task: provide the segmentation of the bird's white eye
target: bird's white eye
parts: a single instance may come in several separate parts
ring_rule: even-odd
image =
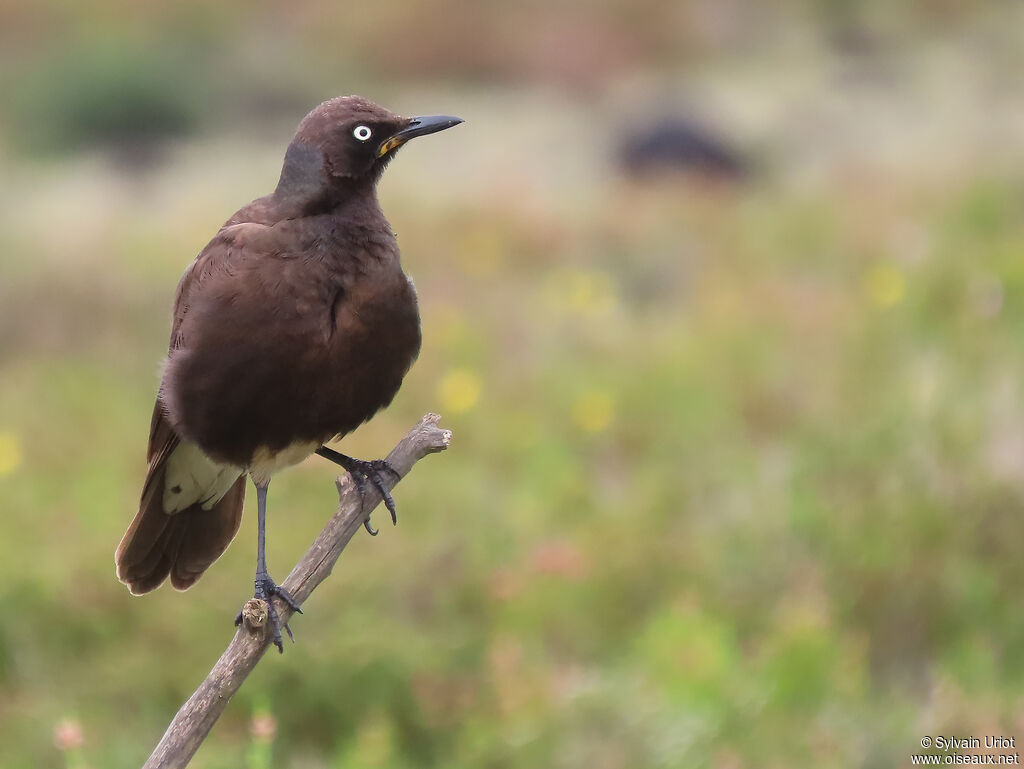
[[[370,128],[364,125],[358,125],[353,131],[353,135],[358,141],[364,142],[370,139],[372,132]]]

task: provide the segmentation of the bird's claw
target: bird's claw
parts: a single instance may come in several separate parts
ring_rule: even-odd
[[[385,505],[391,516],[393,525],[397,525],[397,510],[394,500],[381,477],[381,472],[388,472],[398,478],[398,474],[386,461],[381,459],[370,461],[357,460],[349,458],[349,462],[345,466],[357,485],[361,496],[365,496],[365,486],[367,479],[371,482],[380,494]],[[371,536],[376,536],[379,532],[371,524],[368,517],[364,522],[364,527]]]
[[[279,653],[283,653],[283,641],[281,630],[282,626],[290,639],[294,643],[294,636],[287,622],[282,624],[272,598],[275,596],[280,597],[283,602],[296,613],[303,613],[301,608],[289,592],[281,587],[267,574],[256,575],[254,598],[263,601],[267,607],[267,615],[272,631],[272,642],[278,648]],[[235,620],[235,626],[241,625],[243,615],[240,611]]]
[[[383,471],[391,473],[397,482],[400,478],[398,472],[385,460],[380,459],[371,461],[358,460],[331,449],[325,446],[321,446],[316,453],[342,467],[349,472],[356,485],[361,497],[365,497],[366,488],[365,484],[368,479],[380,494],[383,501],[391,516],[393,524],[397,524],[397,512],[394,500],[385,485],[381,475]],[[363,523],[368,533],[375,537],[378,532],[371,526],[368,517]]]

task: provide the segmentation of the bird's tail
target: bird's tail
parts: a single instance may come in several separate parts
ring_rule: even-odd
[[[155,411],[153,438],[164,432],[167,440],[155,448],[151,442],[150,463],[138,511],[117,549],[115,556],[117,576],[136,596],[154,590],[169,576],[173,587],[183,591],[191,586],[224,551],[237,533],[241,520],[245,491],[245,475],[240,475],[221,498],[207,510],[199,501],[171,514],[165,513],[163,501],[167,460],[179,443],[162,418]]]

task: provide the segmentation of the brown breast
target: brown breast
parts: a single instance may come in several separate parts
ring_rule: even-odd
[[[294,240],[304,246],[289,253],[240,241],[184,300],[189,304],[178,335],[183,345],[170,353],[161,393],[174,429],[218,460],[247,467],[257,450],[280,451],[297,442],[319,443],[355,428],[392,401],[420,346],[420,326],[415,292],[399,266],[397,248],[390,233],[341,240],[330,229]]]

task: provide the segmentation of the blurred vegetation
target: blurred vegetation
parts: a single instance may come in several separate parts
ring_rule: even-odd
[[[15,134],[25,146],[41,151],[74,152],[100,145],[116,152],[142,151],[155,143],[186,134],[196,124],[198,89],[194,83],[200,71],[190,69],[187,56],[168,57],[164,51],[145,50],[129,42],[103,39],[64,51],[36,68],[20,83],[14,95]]]
[[[148,424],[175,283],[183,268],[234,209],[272,188],[291,129],[317,98],[358,90],[400,111],[460,113],[467,125],[404,150],[380,190],[423,304],[425,348],[394,405],[343,444],[355,456],[378,457],[426,410],[439,410],[456,436],[450,452],[424,462],[397,490],[402,523],[373,540],[360,535],[293,625],[298,642],[258,666],[196,757],[194,767],[865,767],[905,765],[925,734],[1014,734],[1024,717],[1024,564],[1017,553],[1024,488],[1024,139],[1021,94],[1014,84],[1023,27],[973,3],[790,2],[743,12],[738,3],[483,4],[391,5],[368,11],[308,1],[291,6],[179,3],[130,11],[120,2],[0,5],[4,93],[19,107],[0,119],[0,438],[0,767],[139,765],[234,632],[230,621],[250,590],[256,516],[247,513],[237,542],[192,591],[131,598],[113,575],[112,553],[137,504]],[[620,130],[673,110],[693,109],[763,155],[763,172],[741,185],[678,173],[640,182],[617,177],[612,149]],[[334,508],[333,468],[315,458],[276,478],[270,493],[270,571],[285,574]],[[140,143],[159,149],[155,161],[125,166],[119,153]]]

